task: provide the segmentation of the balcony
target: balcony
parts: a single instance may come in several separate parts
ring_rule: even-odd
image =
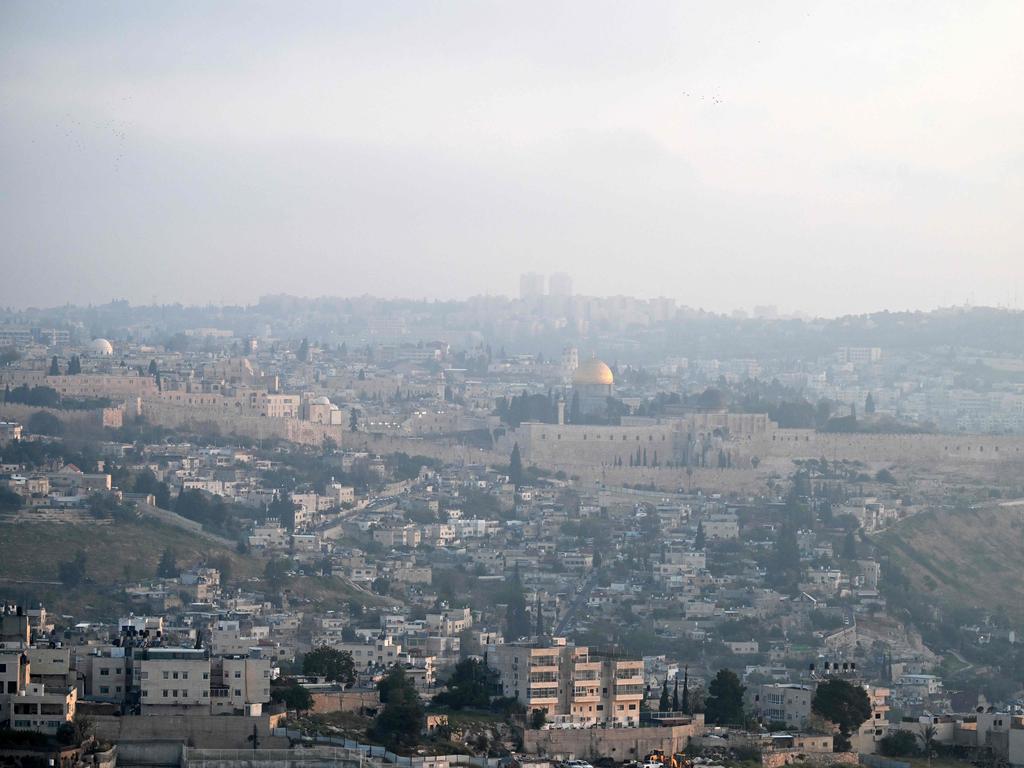
[[[638,684],[615,684],[615,697],[626,697],[641,696],[644,694],[645,686],[642,683]]]
[[[552,688],[531,688],[527,690],[526,695],[527,701],[530,705],[534,704],[557,703],[558,699],[558,690],[556,686]]]

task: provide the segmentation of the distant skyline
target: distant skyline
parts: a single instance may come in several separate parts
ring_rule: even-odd
[[[568,273],[578,294],[673,298],[681,304],[724,313],[766,304],[821,317],[962,304],[1024,307],[1024,54],[1016,37],[1024,24],[1024,4],[1013,2],[860,3],[770,2],[725,6],[694,2],[456,3],[441,5],[400,2],[55,3],[11,0],[0,9],[0,306],[98,305],[120,297],[135,303],[248,304],[269,293],[451,299],[484,294],[516,296],[521,272]]]

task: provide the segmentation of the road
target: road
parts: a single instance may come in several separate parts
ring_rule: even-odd
[[[560,636],[571,626],[580,608],[585,606],[593,589],[596,585],[598,580],[598,572],[595,568],[589,577],[583,582],[582,587],[579,592],[577,592],[565,614],[554,629],[553,635]]]

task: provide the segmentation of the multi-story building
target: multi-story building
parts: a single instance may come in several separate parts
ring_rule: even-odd
[[[19,730],[30,730],[54,735],[60,725],[73,719],[77,702],[77,688],[68,685],[48,687],[42,683],[32,681],[31,663],[28,652],[24,650],[10,650],[0,652],[0,725]]]
[[[383,633],[377,637],[366,642],[347,642],[333,643],[332,646],[338,650],[350,653],[357,671],[375,666],[387,667],[399,661],[402,654],[402,646],[394,641],[391,636]]]
[[[814,691],[812,687],[798,684],[762,684],[753,688],[750,694],[752,709],[756,716],[767,723],[784,723],[787,728],[806,729],[811,715],[811,703]]]
[[[182,714],[192,711],[210,710],[211,663],[207,651],[203,649],[171,648],[146,648],[137,653],[133,659],[140,696],[141,709],[143,715]]]
[[[625,660],[593,653],[586,647],[569,644],[562,638],[553,638],[550,644],[500,644],[488,646],[488,661],[498,673],[502,695],[519,700],[529,711],[543,710],[548,718],[581,723],[617,723],[632,725],[639,724],[640,703],[643,699],[645,686],[642,660]]]
[[[212,714],[243,714],[247,716],[257,716],[261,714],[263,705],[270,702],[270,684],[272,672],[271,663],[269,659],[236,655],[211,658],[210,706]]]
[[[879,742],[889,734],[888,714],[890,709],[889,702],[891,690],[884,687],[866,685],[865,688],[872,706],[872,713],[869,719],[862,724],[852,739],[853,745],[857,752],[864,754],[873,754],[878,751]]]

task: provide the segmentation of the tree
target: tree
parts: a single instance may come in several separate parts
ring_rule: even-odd
[[[778,533],[771,559],[768,564],[767,575],[769,583],[782,591],[792,594],[797,591],[801,571],[799,547],[796,534],[796,527],[787,523],[781,526]]]
[[[727,669],[720,669],[710,684],[708,690],[708,695],[705,701],[705,718],[707,722],[722,725],[735,725],[744,723],[744,715],[743,698],[745,690],[734,671]]]
[[[297,359],[302,362],[308,362],[309,358],[309,344],[307,339],[303,338],[297,352]]]
[[[209,561],[209,566],[214,568],[218,571],[220,584],[222,588],[226,587],[232,579],[233,573],[233,564],[230,556],[225,554],[217,557]]]
[[[873,397],[872,393],[869,392],[866,397],[865,401],[864,410],[867,415],[872,415],[875,413],[876,409],[875,401]]]
[[[535,616],[535,634],[538,638],[544,635],[544,625],[542,605],[540,591],[538,590],[536,595]]]
[[[267,562],[264,571],[264,578],[273,591],[277,591],[284,586],[290,566],[290,562],[282,558],[276,558]]]
[[[663,685],[659,702],[659,711],[670,711],[671,707],[671,704],[668,691],[668,682],[666,677]]]
[[[538,708],[531,711],[530,723],[530,727],[535,730],[541,729],[547,723],[546,713],[545,709]]]
[[[895,730],[889,732],[886,736],[881,739],[879,743],[879,749],[882,755],[889,757],[903,757],[917,755],[917,739],[914,733],[904,730]]]
[[[61,723],[56,730],[55,737],[59,744],[67,746],[74,743],[75,735],[75,728],[72,722],[66,721]],[[58,374],[50,374],[53,375],[60,375]]]
[[[510,458],[510,468],[509,472],[510,480],[517,490],[523,483],[523,467],[518,442],[516,442],[513,447]]]
[[[60,376],[60,370],[57,356],[53,356],[51,360],[48,376]]]
[[[706,545],[706,538],[702,523],[703,522],[699,522],[694,542],[694,549],[699,550],[703,550]]]
[[[937,734],[937,729],[933,724],[928,723],[917,736],[921,744],[927,760],[928,768],[931,768],[931,761],[933,754],[933,749],[935,738]]]
[[[359,418],[359,411],[355,408],[350,409],[349,427],[350,431],[354,432],[358,432]]]
[[[835,724],[840,731],[833,750],[837,752],[848,751],[850,747],[850,735],[863,723],[870,718],[872,711],[870,700],[864,688],[841,678],[832,678],[819,684],[812,700],[812,711]]]
[[[302,666],[304,675],[323,677],[329,681],[351,685],[355,680],[355,668],[351,653],[326,646],[322,646],[311,651],[304,656]]]
[[[59,579],[65,586],[72,587],[78,586],[84,582],[86,577],[86,568],[87,556],[83,550],[79,550],[76,555],[72,560],[60,562],[58,568],[58,575]]]
[[[687,715],[691,714],[690,696],[688,680],[688,667],[684,665],[684,680],[681,707],[681,711]]]
[[[166,547],[162,554],[157,569],[156,575],[161,578],[175,578],[179,576],[180,572],[177,566],[175,553],[171,547]]]
[[[23,505],[23,501],[22,496],[5,486],[0,486],[0,511],[5,512],[19,510]]]
[[[391,585],[389,580],[383,576],[377,576],[370,585],[372,589],[376,594],[384,596],[389,593]]]
[[[155,359],[151,359],[148,368],[148,374],[155,376],[158,374],[158,368],[157,363]]]
[[[447,706],[456,709],[470,708],[477,709],[487,709],[491,701],[491,693],[494,689],[495,673],[482,661],[471,657],[462,660],[455,667],[446,684],[447,690],[434,697],[434,703],[439,706]]]
[[[846,534],[843,545],[843,552],[842,556],[844,560],[852,561],[856,560],[858,556],[855,536],[855,532],[853,530],[849,530]]]
[[[69,360],[67,367],[67,375],[76,375],[80,374],[82,370],[80,358],[76,355],[73,355]]]
[[[384,709],[378,715],[371,728],[372,735],[390,747],[410,747],[416,745],[422,725],[423,711],[418,694],[403,668],[396,664],[378,684],[378,689]]]
[[[63,424],[57,416],[47,411],[35,411],[28,419],[26,423],[26,427],[30,433],[34,434],[54,436],[59,436],[63,434]]]
[[[672,699],[672,711],[676,712],[680,710],[679,687],[678,675],[677,674],[674,680],[674,685]]]
[[[273,702],[286,704],[287,709],[302,713],[312,708],[313,700],[311,693],[302,685],[291,679],[282,680],[282,685],[275,685],[271,687],[271,698]]]
[[[282,526],[292,533],[295,527],[295,517],[296,505],[291,499],[287,492],[281,493],[275,492],[274,496],[271,502],[268,506],[268,517],[276,518]]]

